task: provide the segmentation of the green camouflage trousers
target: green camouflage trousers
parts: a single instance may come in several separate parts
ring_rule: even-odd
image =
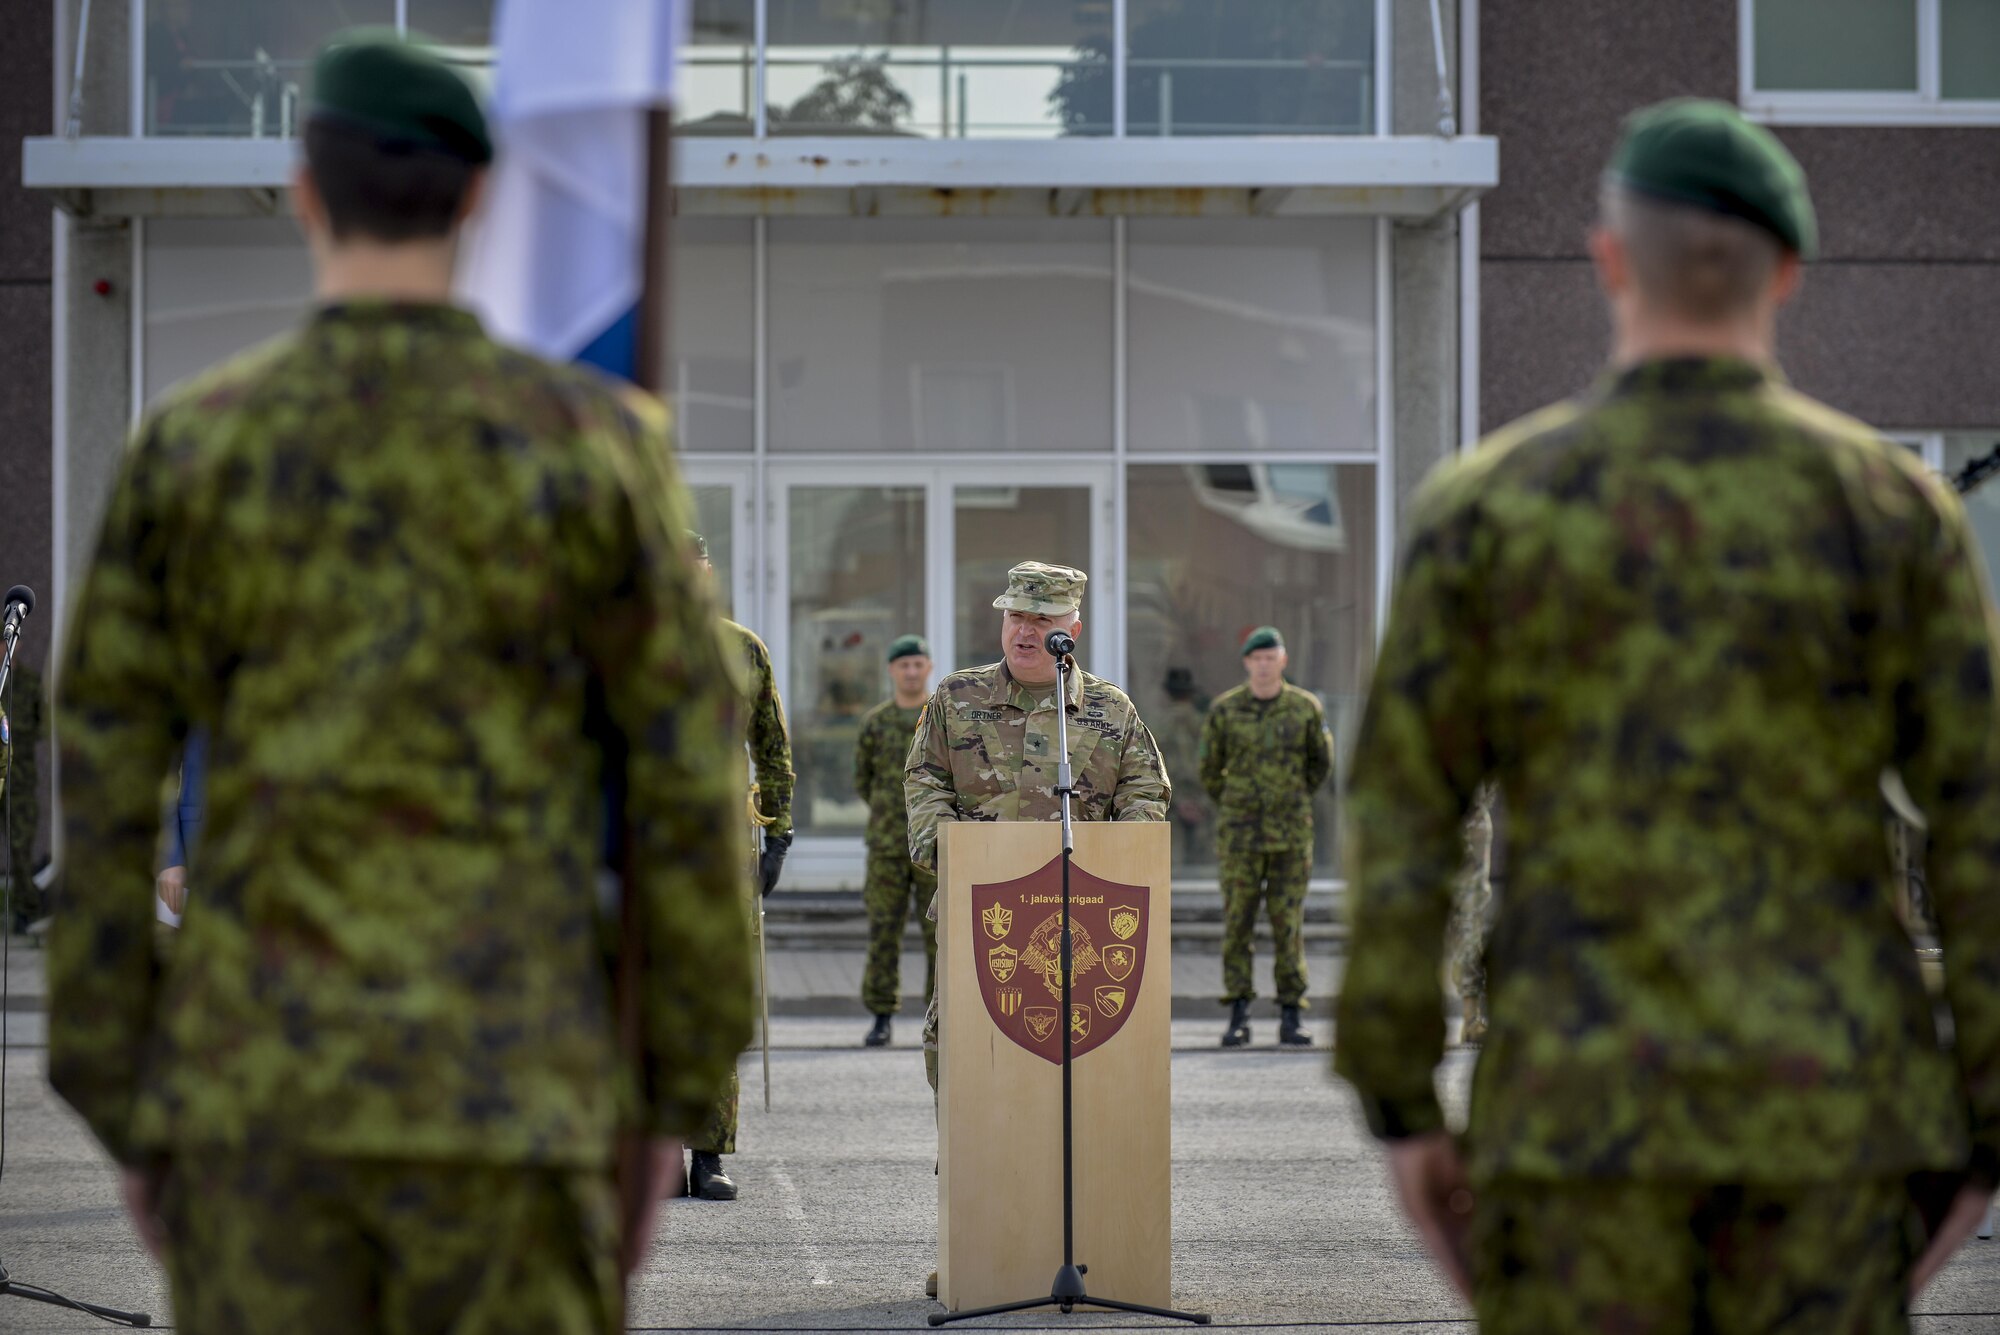
[[[1273,936],[1275,985],[1280,1006],[1305,1006],[1307,983],[1303,937],[1303,912],[1312,855],[1310,848],[1271,851],[1234,849],[1225,842],[1220,853],[1221,884],[1224,906],[1223,968],[1224,1004],[1255,998],[1252,964],[1252,944],[1259,907],[1265,907]]]
[[[203,1153],[178,1155],[165,1175],[159,1205],[167,1236],[174,1328],[188,1335],[340,1335],[451,1332],[455,1335],[592,1335],[623,1330],[623,1284],[617,1268],[618,1203],[609,1172],[511,1166],[309,1158],[268,1153],[253,1155]]]
[[[734,1155],[739,1124],[740,1100],[740,1080],[737,1071],[731,1071],[727,1079],[725,1091],[718,1099],[706,1124],[698,1134],[688,1139],[687,1146],[692,1151]]]
[[[1908,1332],[1904,1285],[1916,1249],[1906,1186],[1896,1180],[1777,1186],[1672,1185],[1628,1182],[1497,1182],[1480,1191],[1472,1222],[1471,1252],[1476,1305],[1481,1335],[1735,1335],[1885,1335]]]
[[[1466,861],[1455,885],[1455,901],[1448,928],[1450,944],[1449,980],[1455,994],[1462,1000],[1483,999],[1486,986],[1485,961],[1485,939],[1491,911],[1491,865],[1493,830],[1490,795],[1483,793],[1464,826]]]
[[[863,895],[868,921],[870,942],[862,984],[862,1001],[872,1015],[894,1014],[900,1006],[900,968],[903,936],[908,919],[914,915],[922,930],[926,954],[926,1001],[934,994],[936,971],[936,925],[925,914],[935,888],[935,875],[910,863],[906,845],[886,852],[869,851]]]

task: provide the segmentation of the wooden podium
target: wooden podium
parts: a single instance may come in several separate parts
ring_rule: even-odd
[[[1061,837],[1059,821],[941,824],[939,943],[940,1068],[939,1297],[948,1310],[958,1311],[1045,1294],[1062,1260],[1060,936]],[[1077,823],[1071,885],[1075,1252],[1093,1296],[1164,1307],[1171,1298],[1170,1104],[1171,921],[1169,829],[1165,823]]]

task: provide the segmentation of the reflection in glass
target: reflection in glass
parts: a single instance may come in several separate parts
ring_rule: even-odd
[[[955,659],[949,670],[992,664],[1001,658],[1000,625],[1003,614],[990,604],[1007,589],[1007,572],[1022,561],[1035,560],[1090,571],[1090,493],[1088,487],[1023,487],[1007,485],[958,485],[953,492],[955,531],[954,555]],[[1085,633],[1079,637],[1077,662],[1088,670],[1091,660],[1091,590],[1087,585],[1083,609]]]
[[[689,43],[680,56],[676,92],[677,134],[706,136],[749,135],[755,131],[755,0],[692,0]]]
[[[1374,225],[1366,219],[1212,221],[1133,219],[1128,228],[1129,387],[1127,396],[1131,448],[1138,452],[1374,451],[1376,356]]]
[[[289,219],[187,219],[151,218],[145,230],[143,305],[143,393],[148,401],[176,383],[297,326],[311,306],[312,278],[305,246],[295,225]]]
[[[774,220],[769,224],[771,441],[773,451],[952,452],[1110,450],[1112,437],[1112,257],[1110,224],[1105,221],[863,220]]]
[[[407,13],[409,31],[445,46],[475,52],[486,49],[485,58],[490,60],[490,50],[493,40],[493,22],[496,0],[408,0]]]
[[[1163,136],[1299,134],[1369,134],[1374,132],[1374,0],[1130,0],[1128,11],[1127,134]]]
[[[1755,85],[1761,91],[1915,91],[1918,87],[1916,5],[1911,3],[1886,3],[1882,0],[1754,0]]]
[[[1994,477],[1965,494],[1962,499],[1986,563],[1989,597],[2000,588],[2000,477]],[[2000,452],[2000,429],[1986,432],[1945,434],[1943,444],[1943,472],[1949,477],[1959,474],[1971,463]]]
[[[1944,99],[2000,99],[2000,4],[1992,0],[1941,0],[1940,12],[1941,68],[1941,92]]]
[[[669,269],[671,320],[668,352],[673,362],[666,383],[674,402],[678,446],[682,452],[750,452],[755,444],[754,244],[752,223],[746,219],[683,217],[675,220]]]
[[[1320,696],[1336,736],[1337,773],[1315,803],[1315,874],[1332,875],[1339,864],[1337,812],[1364,682],[1372,662],[1375,620],[1375,466],[1217,463],[1137,466],[1128,469],[1128,661],[1135,666],[1126,687],[1163,748],[1174,789],[1174,864],[1202,877],[1215,875],[1214,808],[1200,787],[1196,760],[1203,712],[1213,697],[1244,680],[1239,649],[1245,634],[1260,624],[1276,625],[1288,641],[1290,681]]]
[[[950,137],[1036,137],[1109,134],[1109,0],[769,0],[768,112],[771,134],[833,134]],[[1106,87],[1101,106],[1086,115],[1076,103],[1072,89],[1099,76]]]
[[[925,504],[923,487],[795,487],[789,491],[790,667],[783,694],[791,729],[797,785],[793,816],[800,834],[857,835],[865,829],[867,808],[852,786],[853,751],[862,715],[882,698],[885,656],[890,643],[901,634],[924,631]]]
[[[713,571],[713,591],[724,616],[737,620],[734,605],[734,489],[727,485],[694,484],[689,487],[695,506],[697,530],[706,540]]]
[[[394,0],[347,0],[336,6],[321,0],[151,0],[146,8],[144,132],[151,135],[288,136],[295,133],[304,105],[309,65],[318,45],[333,32],[355,25],[394,23]]]

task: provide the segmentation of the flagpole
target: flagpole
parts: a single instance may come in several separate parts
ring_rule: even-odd
[[[669,382],[669,242],[672,207],[671,160],[671,111],[665,104],[648,108],[646,119],[645,219],[643,232],[642,285],[638,314],[635,380],[640,387],[663,397]]]

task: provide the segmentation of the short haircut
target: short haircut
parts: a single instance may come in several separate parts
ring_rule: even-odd
[[[457,157],[418,145],[383,140],[371,132],[328,118],[315,118],[307,123],[304,136],[306,168],[325,205],[333,237],[341,242],[359,237],[389,244],[447,238],[457,223],[478,167]]]
[[[1714,322],[1740,316],[1755,306],[1781,263],[1785,247],[1774,235],[1754,223],[1694,206],[1656,198],[1611,182],[1602,190],[1601,215],[1604,225],[1623,240],[1637,289],[1649,302],[1688,320]]]

